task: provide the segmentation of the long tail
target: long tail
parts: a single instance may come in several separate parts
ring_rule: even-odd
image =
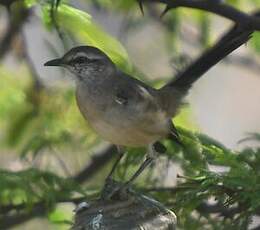
[[[253,31],[250,25],[242,24],[244,25],[236,25],[231,28],[214,46],[209,49],[204,53],[194,62],[187,68],[182,72],[177,75],[174,80],[165,85],[161,90],[166,89],[173,88],[176,90],[180,91],[184,97],[188,91],[191,87],[193,83],[197,80],[206,72],[213,66],[236,49],[245,43],[251,38]]]

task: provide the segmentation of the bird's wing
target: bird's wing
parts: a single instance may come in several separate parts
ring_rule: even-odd
[[[125,105],[129,105],[133,104],[135,106],[141,105],[145,107],[143,108],[150,109],[154,109],[158,110],[159,109],[158,98],[158,93],[156,90],[142,82],[124,73],[120,72],[119,77],[115,85],[115,100],[118,104]]]

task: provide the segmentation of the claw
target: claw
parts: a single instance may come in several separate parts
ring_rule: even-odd
[[[161,13],[160,17],[161,19],[164,15],[165,17],[165,14],[172,8],[168,5],[167,5],[162,13]]]
[[[101,198],[104,200],[111,200],[112,197],[116,197],[116,193],[117,195],[122,187],[122,184],[110,178],[107,178],[107,179],[103,188],[101,192]]]

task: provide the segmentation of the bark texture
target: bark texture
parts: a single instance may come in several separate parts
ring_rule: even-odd
[[[76,230],[135,230],[139,229],[146,230],[172,230],[176,229],[176,217],[174,213],[166,208],[160,203],[148,197],[141,195],[133,195],[122,201],[112,201],[98,200],[86,203],[76,212],[74,225],[71,229]]]

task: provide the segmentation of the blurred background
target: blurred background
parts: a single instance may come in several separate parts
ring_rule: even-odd
[[[163,5],[153,4],[145,4],[143,16],[136,1],[81,0],[75,1],[28,1],[0,1],[0,157],[0,166],[2,174],[0,178],[0,200],[3,206],[30,202],[25,213],[32,218],[12,226],[12,229],[67,229],[73,215],[74,206],[72,202],[64,202],[54,205],[56,198],[51,196],[49,181],[64,189],[60,178],[74,178],[81,175],[79,180],[88,196],[94,196],[100,188],[112,164],[113,154],[106,155],[107,151],[115,152],[109,144],[97,136],[90,128],[77,109],[74,94],[74,78],[67,72],[58,68],[49,68],[42,66],[46,61],[61,56],[72,47],[83,44],[92,45],[103,48],[118,65],[125,71],[155,87],[160,87],[199,56],[206,49],[210,46],[232,25],[230,21],[205,12],[184,8],[172,10],[160,19],[160,14],[163,10]],[[218,141],[232,151],[240,151],[245,148],[257,146],[258,142],[252,141],[239,143],[250,133],[259,133],[260,99],[260,62],[259,58],[260,46],[260,35],[255,33],[251,40],[209,71],[195,84],[187,98],[188,104],[175,119],[177,126],[193,132],[202,133]],[[182,174],[185,169],[172,158],[162,156],[152,168],[153,172],[152,176],[144,175],[139,186],[154,181],[161,186],[175,186],[177,174]],[[118,178],[123,179],[128,178],[141,161],[145,150],[131,150],[118,170]],[[245,12],[251,12],[260,7],[260,2],[256,0],[231,0],[225,2]],[[34,202],[43,199],[47,202],[50,212],[33,216],[29,215]],[[80,174],[96,160],[103,158],[97,171],[85,176]],[[212,165],[213,171],[222,172],[227,168]],[[168,168],[163,176],[158,174],[159,168]],[[68,189],[64,199],[71,196],[70,185]],[[258,223],[256,217],[251,224],[252,228]],[[180,229],[188,229],[184,220]],[[42,178],[42,172],[50,173]],[[78,188],[76,192],[81,193],[83,188]],[[55,4],[59,5],[56,13]],[[57,181],[52,178],[58,176]],[[9,188],[14,188],[12,193]],[[180,150],[176,146],[172,148]]]

